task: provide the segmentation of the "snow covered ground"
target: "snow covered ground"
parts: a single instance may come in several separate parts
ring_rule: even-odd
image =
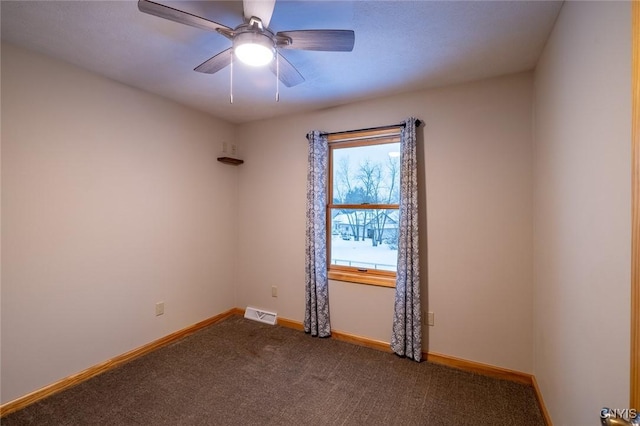
[[[371,239],[366,239],[363,241],[343,240],[340,235],[332,235],[331,242],[331,264],[375,269],[390,270],[395,271],[397,263],[397,249],[392,251],[386,243],[381,244],[376,247],[372,246]]]

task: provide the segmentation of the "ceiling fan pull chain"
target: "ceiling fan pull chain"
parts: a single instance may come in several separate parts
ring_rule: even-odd
[[[230,103],[233,104],[233,53],[231,54],[230,67]]]
[[[279,102],[279,83],[280,79],[279,70],[279,54],[276,53],[276,102]]]

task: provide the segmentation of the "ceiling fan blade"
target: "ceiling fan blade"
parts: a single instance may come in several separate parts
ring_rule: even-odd
[[[244,15],[247,22],[253,17],[261,18],[260,19],[266,29],[268,27],[272,16],[275,5],[275,0],[243,0]]]
[[[277,75],[279,74],[279,80],[288,87],[292,87],[297,85],[305,81],[304,77],[300,74],[298,70],[283,56],[279,53],[277,53],[277,59],[278,63],[275,61],[271,61],[270,68],[273,73]]]
[[[232,29],[226,26],[192,14],[167,6],[147,0],[138,0],[138,9],[142,12],[194,27],[210,31],[224,30],[228,31],[232,31]]]
[[[289,49],[311,50],[320,51],[343,51],[348,52],[353,50],[355,39],[355,33],[351,30],[297,30],[293,31],[288,31],[278,32],[275,36],[289,38],[291,43],[282,45],[278,44],[278,48]]]
[[[209,74],[213,74],[219,71],[229,65],[233,59],[232,54],[232,49],[230,48],[223,51],[214,56],[198,66],[194,69],[195,71]]]

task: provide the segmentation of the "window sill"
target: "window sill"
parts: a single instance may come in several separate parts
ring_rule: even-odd
[[[396,276],[385,276],[352,272],[329,270],[328,273],[328,279],[361,284],[395,288],[396,284]]]

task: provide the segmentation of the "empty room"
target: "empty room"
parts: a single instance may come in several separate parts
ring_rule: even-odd
[[[640,105],[639,64],[640,5],[623,1],[34,1],[0,1],[1,249],[0,316],[0,424],[206,424],[627,425],[640,423]]]

